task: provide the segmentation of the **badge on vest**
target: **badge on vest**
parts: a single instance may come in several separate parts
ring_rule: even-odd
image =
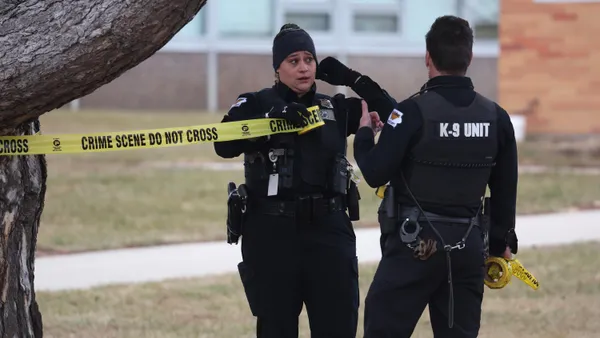
[[[326,99],[320,99],[320,105],[323,109],[320,109],[322,119],[325,120],[335,121],[336,120],[333,109],[334,109],[332,104],[330,100]]]
[[[326,99],[320,99],[320,105],[325,108],[333,109],[334,108],[330,100]]]
[[[402,119],[403,113],[397,110],[398,109],[393,109],[387,121],[387,124],[391,125],[394,129],[398,124],[401,124],[402,123]]]

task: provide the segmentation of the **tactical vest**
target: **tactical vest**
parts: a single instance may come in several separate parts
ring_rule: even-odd
[[[436,92],[430,91],[414,98],[420,109],[423,119],[422,136],[409,155],[409,160],[403,165],[406,180],[414,197],[421,202],[449,205],[479,205],[484,194],[497,151],[497,116],[495,104],[477,93],[472,104],[466,107],[456,107]],[[401,186],[400,193],[409,196],[406,187]]]
[[[277,180],[277,196],[284,198],[306,193],[322,193],[327,196],[345,193],[348,186],[347,163],[344,156],[345,138],[345,114],[336,114],[343,117],[344,121],[336,121],[336,115],[334,109],[345,109],[342,99],[338,95],[334,98],[319,94],[315,94],[312,106],[318,105],[325,125],[299,136],[296,132],[271,135],[269,141],[264,144],[259,151],[244,154],[245,182],[255,196],[269,196],[269,184],[273,185],[273,180]],[[283,103],[274,88],[268,88],[256,93],[257,100],[263,112],[268,112],[273,107],[280,109]]]

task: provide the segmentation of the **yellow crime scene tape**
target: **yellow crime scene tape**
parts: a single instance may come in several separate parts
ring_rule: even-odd
[[[514,259],[508,260],[501,257],[488,257],[485,262],[486,272],[484,281],[485,285],[492,289],[499,289],[503,288],[510,283],[512,275],[523,281],[533,289],[536,290],[539,288],[539,283],[532,273],[527,270],[518,259]],[[387,185],[384,185],[377,188],[375,192],[376,196],[383,200]]]
[[[0,156],[52,154],[88,153],[150,148],[158,148],[194,144],[248,139],[282,133],[297,132],[301,135],[306,133],[325,124],[318,106],[313,106],[308,108],[310,115],[304,118],[303,127],[295,127],[284,119],[266,118],[192,126],[131,131],[91,133],[87,134],[43,135],[7,136],[0,137]]]
[[[537,279],[522,265],[518,259],[508,259],[500,257],[488,257],[485,263],[486,269],[486,273],[484,281],[485,285],[492,289],[499,289],[503,288],[510,283],[512,275],[516,277],[524,282],[533,289],[536,290],[539,288],[539,283]]]
[[[386,189],[387,189],[387,185],[382,185],[384,186],[377,187],[375,192],[376,196],[382,199],[384,198]]]

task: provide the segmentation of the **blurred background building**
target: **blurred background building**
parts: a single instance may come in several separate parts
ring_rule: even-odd
[[[134,69],[80,101],[81,108],[183,109],[206,110],[227,109],[240,93],[268,86],[274,82],[271,51],[273,37],[284,23],[293,22],[307,30],[314,39],[319,60],[330,54],[374,78],[398,97],[417,91],[426,80],[424,36],[435,18],[445,14],[457,14],[465,17],[474,25],[478,39],[475,50],[477,57],[472,71],[480,89],[487,94],[496,97],[496,78],[498,0],[220,0],[209,1],[196,17],[188,24],[159,52]],[[335,89],[319,81],[318,88],[332,94]]]
[[[399,100],[417,91],[427,79],[424,61],[425,45],[424,36],[437,16],[449,14],[461,16],[470,22],[475,33],[474,59],[468,74],[474,81],[476,90],[506,106],[510,111],[518,128],[523,128],[526,116],[528,132],[583,133],[600,132],[599,101],[591,94],[600,83],[600,63],[591,61],[594,55],[599,56],[600,44],[594,36],[600,29],[596,14],[600,14],[600,0],[568,1],[531,0],[219,0],[211,2],[160,51],[138,66],[91,94],[77,101],[77,108],[88,109],[198,110],[213,112],[228,109],[240,93],[270,86],[275,78],[271,63],[271,49],[273,37],[284,23],[293,22],[307,30],[314,39],[319,60],[329,55],[336,56],[349,66],[369,75]],[[342,87],[336,88],[318,81],[319,90],[327,94],[338,92],[354,95],[352,91]]]
[[[501,0],[500,35],[501,51],[498,64],[498,100],[510,113],[526,116],[528,134],[600,134],[600,97],[597,93],[600,86],[600,19],[600,0]]]

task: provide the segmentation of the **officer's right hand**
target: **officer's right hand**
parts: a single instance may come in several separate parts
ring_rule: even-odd
[[[307,118],[311,115],[306,106],[298,103],[291,103],[278,109],[274,109],[266,115],[269,118],[281,118],[286,120],[296,127],[302,127],[305,117]]]

